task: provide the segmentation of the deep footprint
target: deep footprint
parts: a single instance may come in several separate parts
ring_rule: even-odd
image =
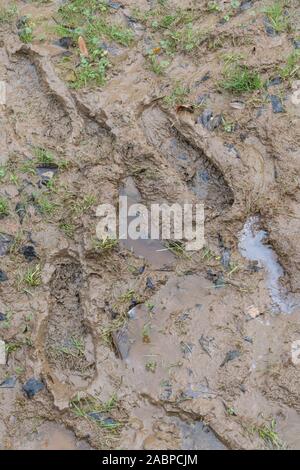
[[[214,208],[220,210],[224,210],[233,204],[233,195],[231,190],[224,179],[222,174],[208,159],[201,151],[196,149],[188,142],[183,138],[171,123],[166,114],[158,108],[153,107],[145,110],[142,115],[142,124],[148,143],[157,149],[179,173],[181,178],[185,181],[189,189],[197,195],[199,199]]]
[[[94,376],[95,368],[94,348],[91,334],[88,331],[87,327],[84,323],[84,314],[81,299],[81,292],[83,280],[83,275],[79,264],[73,263],[66,263],[57,267],[52,277],[50,285],[51,292],[50,311],[46,326],[45,349],[45,355],[50,367],[59,381],[69,385],[75,389],[86,387]]]

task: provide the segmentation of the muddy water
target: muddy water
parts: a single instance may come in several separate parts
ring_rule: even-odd
[[[276,255],[272,248],[264,243],[267,237],[267,232],[258,229],[259,219],[256,217],[251,217],[245,224],[239,239],[239,248],[242,255],[249,260],[258,262],[258,267],[265,269],[267,286],[272,300],[272,306],[273,310],[283,313],[291,313],[295,305],[289,295],[285,290],[280,283],[280,280],[284,274],[283,269],[279,263]]]
[[[60,2],[50,2],[46,7],[18,2],[18,17],[32,12],[35,25],[33,44],[21,45],[16,30],[16,18],[1,31],[0,78],[7,81],[7,103],[0,138],[9,151],[0,155],[0,162],[8,162],[6,176],[0,180],[1,194],[9,199],[10,214],[1,219],[2,246],[1,269],[8,279],[0,284],[0,337],[11,345],[6,365],[0,365],[0,384],[8,377],[18,377],[14,388],[0,388],[0,443],[3,448],[78,448],[77,436],[84,436],[93,448],[197,449],[226,447],[249,449],[270,447],[254,429],[276,422],[276,433],[291,448],[299,448],[300,388],[299,366],[291,362],[291,345],[299,339],[300,312],[296,309],[285,317],[270,314],[270,297],[274,310],[288,311],[289,299],[280,284],[283,272],[275,254],[265,243],[266,233],[246,225],[239,247],[245,257],[260,264],[261,271],[246,269],[235,246],[240,221],[250,213],[263,213],[294,291],[300,290],[299,227],[299,195],[298,108],[287,81],[271,92],[286,97],[286,113],[276,114],[260,92],[239,97],[215,88],[224,70],[223,52],[241,55],[267,80],[282,66],[293,49],[290,32],[270,37],[265,34],[261,15],[250,9],[220,23],[225,12],[208,12],[204,2],[198,2],[194,25],[203,32],[209,27],[207,40],[191,54],[177,50],[171,66],[162,76],[149,71],[147,44],[159,45],[165,34],[137,21],[135,41],[112,63],[105,86],[75,90],[61,79],[78,72],[80,60],[77,45],[59,53],[53,18]],[[159,245],[143,240],[120,243],[122,248],[103,253],[91,248],[95,233],[97,204],[116,201],[122,181],[132,202],[152,202],[205,201],[209,215],[218,212],[206,226],[207,248],[181,264]],[[46,196],[58,206],[56,216],[42,217],[33,203],[31,193],[41,194],[37,176],[23,170],[23,164],[33,159],[33,147],[42,147],[55,153],[56,161],[67,159],[53,177],[55,191],[46,191]],[[120,433],[112,433],[75,414],[70,402],[78,394],[91,396],[103,404],[116,397],[117,403],[109,418],[121,422]],[[207,104],[215,116],[222,114],[229,125],[208,130],[198,119],[203,110],[195,106],[187,112],[165,106],[159,97],[170,95],[178,82],[190,89],[186,104],[199,103],[198,96],[210,96]],[[30,239],[34,244],[42,271],[42,285],[30,289],[21,282],[30,265],[21,252]],[[45,389],[31,399],[23,394],[22,385],[32,376],[45,382]],[[230,248],[232,267],[224,268],[218,256],[221,237],[223,245]],[[130,290],[141,304],[123,321],[129,306],[123,296]],[[126,8],[107,14],[128,18],[137,2],[122,0]],[[263,314],[249,322],[244,313],[255,304]],[[28,211],[21,223],[14,207],[22,202]],[[190,7],[190,1],[169,0],[172,9]],[[242,111],[229,105],[238,98],[244,104]],[[86,195],[94,195],[96,205],[84,204]],[[138,2],[144,12],[149,10],[149,1]],[[102,332],[112,327],[114,342]],[[64,231],[62,226],[71,223],[71,234]],[[225,280],[216,290],[215,278]],[[256,100],[264,103],[263,109],[256,109]],[[116,332],[116,326],[125,323],[123,331]],[[15,240],[12,253],[6,248]],[[133,177],[135,188],[126,180]],[[60,59],[71,56],[70,63]]]
[[[91,449],[89,445],[83,441],[77,440],[76,437],[72,431],[68,430],[63,426],[55,423],[45,423],[40,426],[17,447],[21,450],[86,450]]]
[[[151,239],[151,235],[149,231],[146,235],[149,238],[139,238],[135,241],[127,235],[127,238],[121,240],[121,245],[130,250],[137,256],[143,258],[148,262],[149,262],[154,269],[170,269],[175,259],[174,255],[171,253],[161,241]],[[129,177],[125,181],[120,191],[120,196],[126,196],[127,198],[126,206],[122,207],[122,202],[119,209],[127,211],[136,204],[142,203],[142,199],[140,193],[135,184],[133,178]],[[128,226],[136,217],[128,215],[127,220]],[[148,218],[149,228],[150,226],[150,218]]]

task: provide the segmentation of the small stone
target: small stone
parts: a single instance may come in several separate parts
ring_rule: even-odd
[[[245,341],[249,343],[253,344],[253,339],[250,337],[249,336],[245,336],[244,338],[244,342]]]
[[[242,0],[242,1],[239,8],[241,12],[242,11],[245,11],[249,9],[253,6],[251,0]]]
[[[124,7],[123,6],[121,3],[117,2],[115,2],[108,0],[107,4],[108,6],[109,7],[115,10],[117,10]]]
[[[223,361],[220,366],[221,367],[222,367],[229,362],[232,361],[237,358],[240,357],[241,353],[237,350],[232,350],[227,353]]]
[[[4,282],[8,280],[8,278],[5,272],[0,269],[0,282]]]
[[[153,281],[151,277],[148,277],[146,281],[146,287],[149,289],[154,289],[155,287]]]
[[[17,203],[15,208],[15,212],[16,212],[19,218],[21,225],[23,222],[24,218],[26,214],[26,210],[25,205],[21,203]]]
[[[42,391],[45,387],[43,383],[41,381],[34,378],[31,378],[24,384],[22,388],[23,390],[26,394],[29,399],[33,398],[38,392]]]
[[[31,245],[25,245],[27,246],[23,246],[20,250],[21,253],[25,258],[28,262],[30,262],[37,258],[39,258],[38,257],[35,251],[35,247]]]
[[[7,319],[6,315],[5,314],[0,312],[0,321],[6,321]]]
[[[72,37],[63,37],[58,40],[58,45],[63,48],[68,49],[74,45],[74,41],[73,41]]]
[[[19,30],[25,27],[26,27],[26,26],[28,22],[28,16],[24,15],[25,16],[22,16],[17,20],[16,25],[17,29]]]
[[[207,109],[206,109],[198,119],[199,119],[203,126],[207,128],[208,124],[209,123],[213,116],[213,112],[211,110]]]
[[[261,314],[258,308],[253,305],[250,305],[246,310],[246,315],[253,319],[257,317]]]
[[[137,314],[136,307],[134,307],[128,311],[127,314],[128,318],[132,319],[136,319],[137,318]]]
[[[236,109],[241,110],[245,109],[245,103],[240,101],[233,101],[235,102],[231,102],[230,105],[233,109]]]
[[[231,254],[229,249],[226,248],[223,252],[222,254],[221,261],[222,265],[226,268],[224,269],[228,269],[230,265]]]
[[[112,55],[115,56],[120,55],[118,54],[122,53],[122,50],[114,44],[112,43],[108,43],[103,41],[98,45],[105,51],[106,51]]]
[[[205,128],[211,131],[215,129],[221,125],[223,120],[222,115],[218,115],[214,116],[212,111],[208,109],[205,109],[201,116],[199,116],[197,122],[202,124]]]
[[[206,101],[209,96],[208,94],[201,94],[203,95],[199,95],[196,99],[196,105],[203,105]]]
[[[8,234],[2,233],[0,233],[0,256],[5,256],[8,252],[14,240],[14,237]]]
[[[14,388],[16,384],[16,377],[14,376],[10,377],[9,377],[0,383],[0,388]]]
[[[222,124],[223,120],[223,119],[222,115],[216,115],[209,123],[207,128],[211,131],[216,129]]]
[[[38,182],[40,188],[42,184],[43,185],[47,185],[58,171],[58,169],[57,165],[53,164],[53,165],[45,167],[46,166],[38,167],[37,166],[36,171],[39,176],[41,176],[41,181]]]
[[[104,413],[98,412],[90,412],[89,411],[88,416],[96,421],[101,422],[103,421],[105,417]]]
[[[296,49],[300,49],[300,40],[298,40],[294,39],[293,44],[294,44],[294,48]]]
[[[199,82],[202,83],[210,79],[211,77],[211,76],[210,72],[208,72],[204,74],[201,78]]]
[[[272,106],[273,112],[276,113],[281,113],[285,111],[281,101],[280,98],[275,95],[271,95],[269,96]]]
[[[128,331],[126,327],[123,328],[113,333],[112,334],[112,340],[114,344],[119,356],[124,360],[128,357],[131,345],[129,336]]]
[[[240,155],[238,151],[235,147],[234,144],[231,143],[227,144],[229,143],[224,143],[224,145],[229,151],[231,153],[237,158],[240,158]]]
[[[264,22],[265,30],[266,34],[270,37],[272,37],[276,36],[276,32],[269,22],[268,18],[264,18]]]
[[[273,77],[275,78],[271,80],[267,83],[267,87],[279,85],[283,82],[282,81],[281,77],[277,76],[278,77]]]
[[[138,270],[138,274],[143,274],[143,273],[145,270],[145,265],[141,266]]]
[[[104,414],[106,413],[96,412],[92,412],[88,413],[88,415],[89,417],[105,426],[116,426],[117,424],[116,420],[112,419],[114,418],[108,417]]]

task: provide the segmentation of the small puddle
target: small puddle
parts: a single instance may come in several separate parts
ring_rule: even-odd
[[[43,423],[27,440],[25,439],[18,447],[19,450],[87,450],[91,448],[86,442],[77,440],[73,432],[65,428],[64,426],[53,423]]]
[[[137,256],[143,258],[151,264],[154,269],[166,269],[174,263],[175,257],[163,244],[160,240],[142,239],[133,240],[127,236],[127,239],[120,240],[120,245],[131,251]],[[141,203],[141,196],[132,178],[128,177],[125,181],[123,188],[120,191],[120,196],[127,196],[127,205],[129,209],[132,205]],[[127,221],[128,224],[135,219],[135,216],[128,216]]]
[[[251,217],[246,222],[239,238],[239,249],[242,256],[252,261],[258,261],[259,267],[264,268],[267,274],[267,285],[272,301],[272,306],[273,310],[279,313],[291,313],[294,307],[293,303],[289,297],[288,292],[280,285],[280,279],[284,273],[283,269],[279,263],[276,254],[270,246],[263,243],[267,236],[267,232],[263,230],[259,230],[257,227],[259,221],[258,217]]]
[[[188,423],[178,418],[175,418],[175,421],[180,431],[181,435],[181,450],[226,450],[226,448],[218,439],[210,428],[206,426],[200,421],[196,421],[193,423]]]

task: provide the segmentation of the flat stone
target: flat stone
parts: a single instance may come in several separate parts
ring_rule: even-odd
[[[14,388],[17,380],[15,376],[14,376],[6,378],[4,381],[3,380],[0,384],[0,388]]]
[[[8,252],[14,240],[14,237],[8,234],[2,233],[0,233],[0,256],[5,256]]]
[[[38,392],[42,391],[45,387],[43,383],[41,381],[34,378],[31,378],[24,384],[22,388],[23,390],[26,394],[29,399],[33,398]]]
[[[273,112],[276,113],[281,113],[285,111],[281,101],[280,98],[275,95],[271,95],[269,96],[272,106]]]
[[[8,280],[8,278],[6,274],[3,270],[0,269],[0,282],[4,282]]]

